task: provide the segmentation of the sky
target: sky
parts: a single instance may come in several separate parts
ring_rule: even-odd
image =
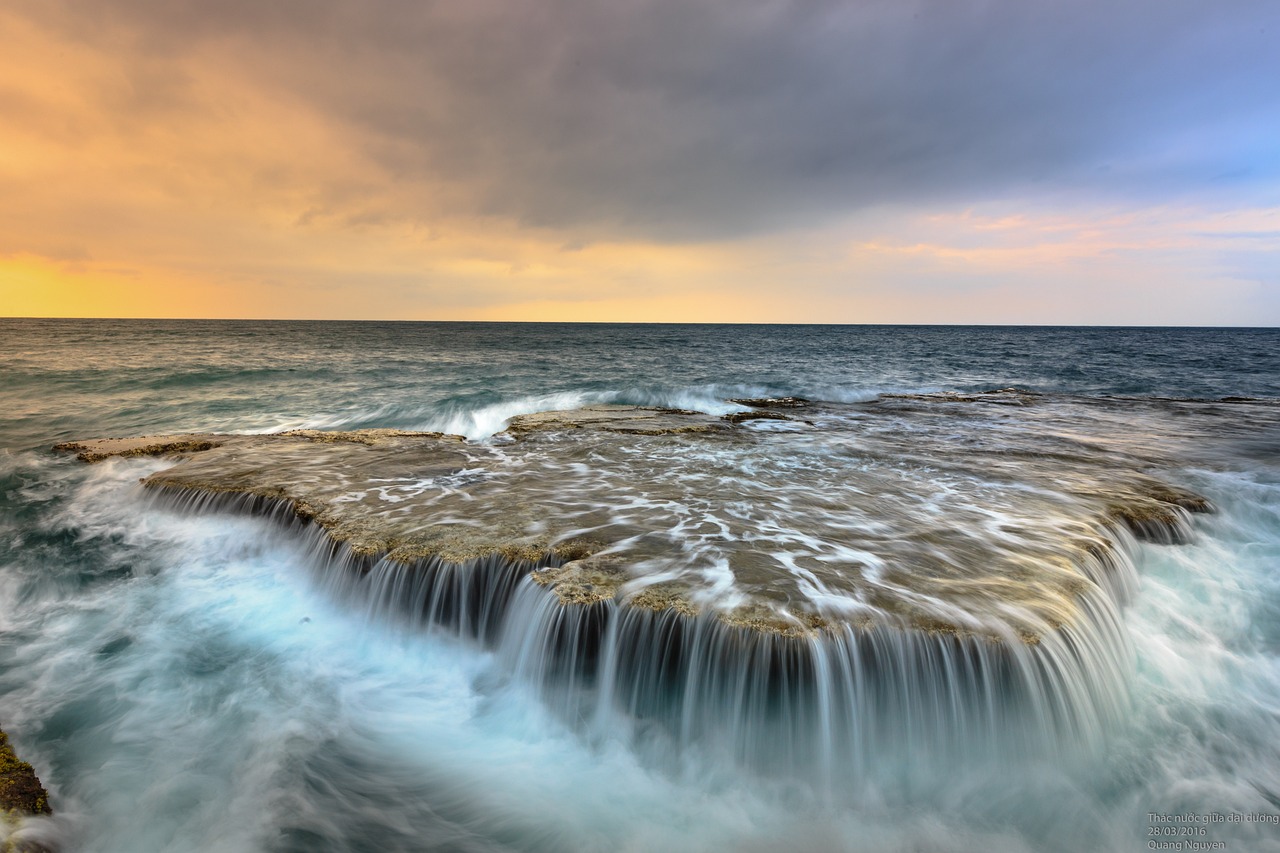
[[[297,318],[588,321],[1280,325],[1280,5],[1273,0],[870,0],[855,2],[718,0],[6,0],[0,7],[0,316]]]

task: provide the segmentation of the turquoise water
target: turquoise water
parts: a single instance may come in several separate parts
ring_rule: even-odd
[[[1264,818],[1208,826],[1204,837],[1235,850],[1279,850],[1280,737],[1280,434],[1239,406],[1217,406],[1222,427],[1167,474],[1211,498],[1219,512],[1198,518],[1191,545],[1134,547],[1142,587],[1123,615],[1134,653],[1129,713],[1102,751],[1067,766],[1039,763],[957,768],[943,778],[903,786],[871,778],[855,792],[826,792],[799,778],[763,778],[697,749],[665,755],[662,735],[620,719],[613,737],[585,731],[554,712],[493,653],[459,640],[373,618],[316,585],[306,542],[258,519],[184,514],[149,506],[135,483],[164,462],[120,459],[89,467],[48,451],[54,442],[77,438],[200,430],[245,432],[372,427],[443,430],[484,442],[515,414],[604,402],[664,405],[722,414],[739,408],[730,398],[792,395],[827,401],[866,401],[886,393],[968,392],[1016,386],[1058,398],[1113,399],[1109,414],[1141,435],[1152,425],[1153,398],[1280,400],[1280,330],[300,323],[2,320],[0,335],[0,723],[48,784],[59,816],[33,830],[85,851],[560,850],[1137,850],[1164,839],[1147,813],[1240,813]]]

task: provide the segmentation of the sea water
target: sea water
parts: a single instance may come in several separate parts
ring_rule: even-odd
[[[57,816],[23,831],[84,851],[597,850],[1134,850],[1172,841],[1221,842],[1236,850],[1280,850],[1280,544],[1280,435],[1247,415],[1280,399],[1280,333],[1275,330],[92,321],[2,320],[0,336],[0,723],[49,788]],[[1182,461],[1163,474],[1210,498],[1217,512],[1195,518],[1193,539],[1182,546],[1128,543],[1140,581],[1120,620],[1128,650],[1123,714],[1073,760],[1034,754],[892,772],[892,752],[859,777],[768,771],[615,710],[606,724],[565,714],[504,650],[358,607],[318,579],[308,538],[264,519],[159,508],[136,484],[165,461],[122,458],[88,466],[48,450],[64,439],[190,431],[255,432],[382,427],[450,432],[491,444],[513,415],[606,402],[664,406],[721,414],[742,409],[732,399],[791,396],[850,404],[892,394],[969,393],[1009,387],[1063,399],[1106,400],[1113,429],[1132,429],[1128,441],[1178,444],[1177,429],[1152,430],[1151,410],[1182,401],[1253,397],[1256,402],[1218,407],[1221,429],[1169,452]]]

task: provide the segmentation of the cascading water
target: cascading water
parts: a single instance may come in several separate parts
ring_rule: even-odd
[[[291,502],[257,496],[165,489],[151,501],[193,514],[228,511],[265,517],[302,536],[323,590],[368,619],[437,629],[495,650],[509,673],[536,687],[545,702],[586,734],[599,736],[651,721],[662,725],[669,750],[717,755],[766,775],[781,775],[849,791],[870,777],[909,786],[974,763],[1000,764],[1097,752],[1126,711],[1133,656],[1118,612],[1137,584],[1132,539],[1116,527],[1110,547],[1087,555],[1080,568],[1097,586],[1081,598],[1083,618],[1027,644],[1014,631],[988,637],[914,631],[907,625],[842,626],[803,637],[781,636],[726,624],[713,616],[621,607],[612,601],[568,607],[529,574],[564,562],[553,553],[534,563],[492,555],[457,564],[434,557],[410,562],[358,555],[299,518]],[[1172,528],[1147,531],[1156,541],[1184,540],[1191,534],[1184,513]]]

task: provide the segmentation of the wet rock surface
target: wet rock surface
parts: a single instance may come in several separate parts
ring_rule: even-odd
[[[1119,531],[1170,545],[1192,536],[1191,513],[1211,510],[1207,500],[1161,474],[1193,457],[1201,439],[1222,429],[1213,403],[1154,402],[1135,424],[1131,401],[1119,416],[1102,401],[1001,390],[984,394],[887,396],[867,403],[833,404],[788,398],[733,401],[754,408],[736,419],[672,409],[609,405],[520,416],[489,443],[468,443],[455,436],[390,430],[235,435],[190,435],[70,442],[56,448],[92,462],[119,456],[162,455],[176,463],[145,478],[145,486],[167,493],[252,495],[285,503],[357,554],[458,563],[492,554],[535,566],[532,577],[570,607],[612,600],[625,608],[711,616],[729,625],[790,637],[876,624],[1029,643],[1080,618],[1082,595],[1109,586]],[[1258,416],[1275,420],[1275,410],[1262,407]]]
[[[52,815],[47,792],[41,783],[32,766],[18,757],[9,742],[7,734],[0,729],[0,811],[10,814],[25,815]]]
[[[670,435],[686,433],[712,432],[722,429],[723,425],[713,416],[681,409],[607,405],[596,405],[568,411],[551,411],[518,416],[511,421],[506,432],[515,437],[524,437],[534,432],[582,429],[637,435]]]
[[[52,816],[53,811],[49,803],[48,793],[37,776],[32,765],[18,757],[9,742],[7,734],[0,729],[0,849],[6,853],[53,853],[53,848],[29,836],[26,831],[31,828],[28,818]]]

